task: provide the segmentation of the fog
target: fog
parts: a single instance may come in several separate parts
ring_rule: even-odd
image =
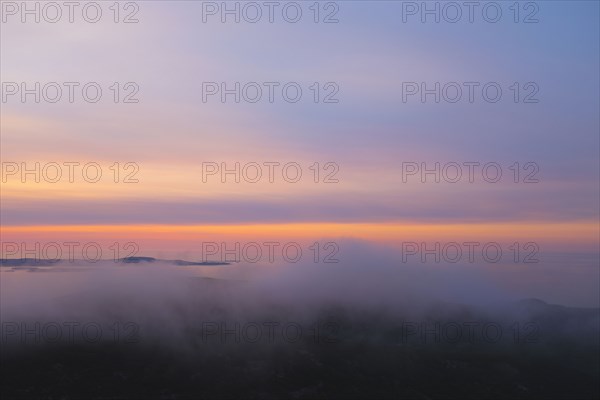
[[[76,326],[75,330],[90,324],[100,326],[102,339],[114,339],[115,329],[135,340],[188,350],[211,339],[224,339],[235,342],[236,334],[226,332],[232,329],[239,334],[244,327],[265,329],[264,322],[273,323],[279,327],[291,324],[310,330],[324,321],[343,321],[348,329],[377,321],[385,326],[383,330],[396,329],[408,321],[417,325],[421,323],[478,321],[482,323],[496,322],[505,327],[517,321],[531,321],[535,316],[553,309],[542,302],[517,302],[538,293],[560,292],[558,283],[543,283],[530,288],[531,295],[499,283],[496,279],[504,267],[513,280],[531,273],[526,266],[478,265],[403,263],[398,253],[389,247],[354,241],[340,243],[345,250],[339,263],[317,264],[305,259],[297,263],[252,264],[243,263],[220,266],[178,266],[162,261],[125,264],[105,261],[95,263],[65,262],[48,267],[4,269],[1,276],[1,310],[4,343],[26,343],[43,342],[58,329],[62,330],[60,340],[67,340],[66,326]],[[553,321],[552,330],[578,335],[581,329],[589,333],[599,330],[597,312],[575,321]],[[375,339],[385,333],[372,326],[370,339]]]

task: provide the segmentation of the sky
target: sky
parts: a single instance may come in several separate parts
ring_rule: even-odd
[[[55,10],[40,11],[40,23],[30,14],[23,23],[20,2],[2,2],[0,69],[2,85],[0,154],[2,159],[1,230],[3,242],[91,240],[139,242],[143,254],[185,256],[203,240],[313,240],[347,238],[395,244],[405,241],[460,241],[537,242],[545,252],[597,254],[599,242],[600,120],[599,2],[593,1],[557,1],[519,2],[518,16],[512,2],[495,2],[486,15],[478,5],[470,23],[466,7],[457,23],[447,22],[456,14],[443,3],[427,2],[440,8],[440,23],[421,13],[422,2],[348,1],[318,3],[318,24],[313,2],[298,2],[284,18],[282,1],[268,22],[268,9],[258,1],[263,18],[252,24],[253,10],[247,8],[237,24],[232,15],[221,15],[222,2],[160,1],[120,2],[119,22],[115,24],[112,2],[98,2],[103,14],[98,23],[87,22],[78,8],[71,23],[64,8],[59,22],[51,23]],[[64,95],[55,103],[14,92],[24,81],[29,89],[56,81]],[[239,103],[232,95],[208,94],[208,88],[232,88],[254,82]],[[91,81],[103,89],[99,102],[85,101],[80,88]],[[409,89],[433,89],[440,82],[439,95],[408,94]],[[440,182],[432,174],[421,176],[421,169],[431,169],[439,162]],[[40,162],[39,183],[33,174],[21,175],[23,165],[33,170]],[[222,169],[233,169],[240,163],[240,183],[232,174],[221,176]],[[284,100],[299,86],[303,95],[296,103]],[[64,82],[78,82],[71,103]],[[484,99],[498,87],[503,95],[495,102]],[[249,102],[257,85],[263,90],[260,101]],[[276,82],[271,103],[264,82]],[[299,22],[289,22],[298,6],[303,11]],[[466,82],[474,82],[473,101],[469,101]],[[61,178],[53,182],[55,164],[61,165]],[[453,182],[456,164],[461,166],[462,178]],[[72,183],[65,163],[75,163]],[[271,183],[267,163],[277,163]],[[257,164],[261,167],[261,179],[252,183]],[[473,183],[464,162],[474,164]],[[82,166],[90,163],[93,167],[83,179]],[[283,93],[282,86],[294,82],[291,92]],[[457,85],[463,96],[454,103]],[[497,22],[491,22],[498,7],[501,12]],[[116,81],[119,91],[117,104],[114,100]],[[53,99],[54,85],[45,95]],[[95,184],[95,170],[103,173]],[[122,22],[129,13],[133,23]],[[298,168],[303,175],[294,183]]]

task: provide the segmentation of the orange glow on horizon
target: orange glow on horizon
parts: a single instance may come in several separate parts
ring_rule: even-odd
[[[186,241],[202,237],[217,240],[248,240],[269,238],[307,240],[323,238],[342,238],[366,240],[386,243],[401,240],[479,240],[511,241],[522,240],[555,243],[563,243],[567,245],[597,245],[600,232],[598,222],[531,223],[508,222],[510,223],[434,224],[393,222],[389,223],[314,223],[190,225],[70,225],[48,226],[0,226],[0,234],[13,240],[18,240],[65,237],[77,239],[72,235],[101,238],[126,238],[144,240]]]

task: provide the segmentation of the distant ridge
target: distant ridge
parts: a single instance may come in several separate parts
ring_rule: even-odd
[[[226,262],[218,262],[212,261],[204,262],[200,262],[181,260],[168,260],[158,259],[151,257],[126,257],[114,261],[109,259],[107,260],[98,260],[98,262],[109,262],[129,264],[150,263],[166,263],[181,266],[210,266],[229,265],[232,263]],[[71,261],[67,260],[47,260],[31,258],[20,258],[16,259],[0,259],[0,267],[29,267],[52,266],[63,262],[74,263],[86,263],[93,264],[95,263],[85,260],[75,260]]]
[[[18,266],[48,266],[56,264],[63,260],[46,260],[30,258],[20,258],[18,259],[0,259],[0,266],[11,266],[9,267]]]

